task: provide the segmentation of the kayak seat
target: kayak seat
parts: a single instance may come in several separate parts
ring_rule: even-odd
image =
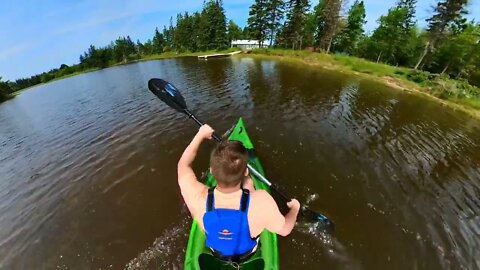
[[[232,270],[236,269],[247,270],[263,270],[265,267],[265,263],[263,259],[259,257],[240,264],[234,263],[235,262],[225,261],[220,259],[211,254],[205,253],[201,253],[198,259],[200,270]]]

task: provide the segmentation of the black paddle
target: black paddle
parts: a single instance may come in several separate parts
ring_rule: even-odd
[[[148,81],[148,87],[150,91],[172,108],[187,115],[192,119],[200,126],[204,125],[193,113],[188,110],[185,100],[178,89],[170,83],[164,80],[156,78],[153,78]],[[315,212],[303,204],[300,210],[302,215],[314,222],[320,222],[319,226],[322,230],[333,231],[334,225],[325,215]],[[291,201],[290,197],[281,192],[275,184],[273,184],[249,164],[247,165],[250,172],[255,176],[283,199],[287,202]],[[221,142],[220,138],[213,134],[212,136],[216,141]]]

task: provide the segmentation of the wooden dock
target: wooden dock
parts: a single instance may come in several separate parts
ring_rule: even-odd
[[[224,53],[214,54],[206,55],[202,55],[198,56],[198,59],[206,60],[210,58],[231,57],[230,56],[241,53],[243,51],[234,51],[236,52]]]

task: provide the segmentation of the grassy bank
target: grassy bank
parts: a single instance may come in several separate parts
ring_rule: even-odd
[[[140,58],[136,60],[129,62],[129,63],[133,62],[144,61],[155,60],[159,59],[172,58],[179,57],[196,56],[209,54],[213,54],[226,53],[237,51],[240,50],[237,48],[228,48],[230,49],[222,50],[214,50],[199,52],[184,52],[180,53],[174,52],[168,52],[160,54],[148,55],[143,56]]]
[[[259,49],[251,51],[250,56],[257,57],[261,57],[274,58],[293,61],[299,61],[311,65],[319,66],[325,69],[335,70],[365,77],[378,81],[398,89],[426,96],[454,109],[463,111],[472,116],[480,118],[480,89],[471,85],[464,81],[454,80],[443,75],[414,70],[409,68],[392,66],[384,64],[372,62],[367,60],[355,57],[343,55],[335,55],[305,51],[300,51],[276,49]]]
[[[20,94],[25,91],[35,87],[41,85],[56,81],[70,77],[71,77],[82,74],[99,70],[99,68],[91,68],[81,71],[79,71],[59,77],[57,77],[47,82],[38,84],[25,88],[19,90],[11,93],[11,96],[14,97]]]

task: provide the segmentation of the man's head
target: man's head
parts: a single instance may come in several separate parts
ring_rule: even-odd
[[[221,187],[233,187],[239,184],[245,176],[248,159],[248,154],[246,149],[240,141],[221,141],[211,153],[210,164],[211,172],[217,181],[217,185]]]

